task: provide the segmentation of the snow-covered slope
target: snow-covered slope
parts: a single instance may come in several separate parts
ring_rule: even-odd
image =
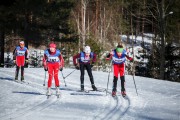
[[[0,120],[180,120],[180,84],[171,82],[158,80],[147,78],[135,76],[135,79],[138,91],[138,97],[136,94],[132,76],[126,76],[126,90],[128,95],[125,99],[119,94],[116,98],[112,98],[110,94],[112,86],[113,76],[112,72],[110,75],[110,79],[108,93],[106,96],[106,92],[95,92],[91,91],[88,93],[81,93],[76,91],[80,88],[80,72],[77,70],[65,79],[68,86],[64,87],[64,82],[60,73],[61,87],[60,87],[62,96],[59,100],[55,95],[51,96],[48,100],[45,95],[46,91],[46,87],[43,86],[44,76],[44,70],[41,68],[25,68],[25,79],[27,82],[22,84],[13,81],[15,68],[0,68]],[[99,72],[93,71],[96,86],[100,89],[104,89],[107,87],[108,73],[106,72]],[[89,79],[87,73],[85,75],[85,81],[86,89],[91,89]],[[68,75],[74,69],[64,69],[63,72],[64,76]],[[118,81],[118,91],[120,91],[120,81]],[[54,84],[53,82],[53,93],[55,93]]]

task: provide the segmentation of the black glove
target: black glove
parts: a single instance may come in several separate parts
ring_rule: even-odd
[[[48,71],[48,68],[44,68],[45,71]]]
[[[110,52],[106,57],[106,58],[110,58],[111,54],[110,56]]]
[[[78,71],[80,69],[78,65],[75,65],[75,67]]]
[[[63,71],[63,68],[62,67],[58,70]]]

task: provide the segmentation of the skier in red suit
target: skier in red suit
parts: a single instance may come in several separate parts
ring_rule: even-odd
[[[118,75],[120,72],[121,86],[121,94],[124,96],[126,96],[125,85],[125,64],[126,58],[130,60],[131,61],[133,61],[133,58],[129,57],[127,54],[125,49],[123,49],[123,48],[120,44],[119,46],[108,54],[106,59],[108,60],[112,59],[112,60],[114,75],[113,83],[112,96],[116,96],[117,86]]]
[[[59,88],[60,84],[59,82],[58,75],[59,70],[62,71],[64,66],[64,60],[62,55],[60,51],[61,50],[56,49],[56,45],[55,43],[51,43],[49,46],[49,48],[45,50],[43,60],[44,70],[47,71],[48,71],[49,75],[48,82],[47,93],[45,94],[50,95],[51,95],[51,91],[52,81],[53,77],[55,81],[56,93],[56,94],[60,94]]]
[[[25,48],[24,41],[22,41],[18,44],[20,45],[16,47],[13,52],[13,59],[15,64],[16,62],[16,67],[15,80],[18,80],[19,69],[21,66],[21,81],[24,81],[24,68],[25,62],[28,63],[28,50],[26,46]]]

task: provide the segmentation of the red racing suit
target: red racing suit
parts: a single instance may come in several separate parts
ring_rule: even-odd
[[[55,52],[51,52],[50,49],[46,49],[48,50],[45,50],[44,54],[43,61],[44,68],[47,68],[48,70],[49,75],[48,82],[48,87],[49,89],[52,85],[52,78],[54,77],[55,82],[55,86],[58,87],[59,87],[60,83],[59,84],[58,73],[59,69],[64,67],[64,60],[61,54],[60,50],[56,49],[56,51]]]
[[[25,47],[23,47],[17,46],[13,52],[13,56],[14,54],[13,59],[16,60],[16,65],[19,67],[24,66],[25,62],[25,59],[28,59],[28,49]]]
[[[122,55],[120,56],[117,55],[116,50],[113,50],[113,54],[109,55],[111,54],[108,55],[106,59],[108,60],[112,59],[113,68],[114,74],[114,76],[118,78],[118,74],[120,73],[120,77],[124,76],[125,70],[125,64],[126,58],[130,60],[130,61],[134,59],[132,58],[128,56],[127,57],[126,50],[123,50]]]

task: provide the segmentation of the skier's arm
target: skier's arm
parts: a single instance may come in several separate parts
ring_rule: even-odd
[[[73,63],[76,67],[77,63],[77,59],[80,58],[80,54],[76,54],[78,55],[74,55],[73,58]]]
[[[112,50],[110,53],[108,53],[107,57],[106,55],[106,60],[111,60],[114,53],[113,52]]]
[[[64,60],[62,55],[59,56],[60,62],[60,67],[64,67]]]
[[[27,61],[29,57],[29,53],[28,48],[25,53],[25,58]]]
[[[126,58],[131,61],[133,61],[133,58],[128,56],[127,54],[126,57]]]
[[[28,64],[29,53],[28,48],[25,53],[25,63]]]
[[[96,61],[96,56],[97,56],[94,52],[92,62],[93,63],[97,62]]]
[[[16,60],[16,47],[13,52],[13,60]]]
[[[47,69],[47,61],[46,63],[47,59],[46,53],[45,55],[44,53],[43,59],[43,63],[44,69]]]

